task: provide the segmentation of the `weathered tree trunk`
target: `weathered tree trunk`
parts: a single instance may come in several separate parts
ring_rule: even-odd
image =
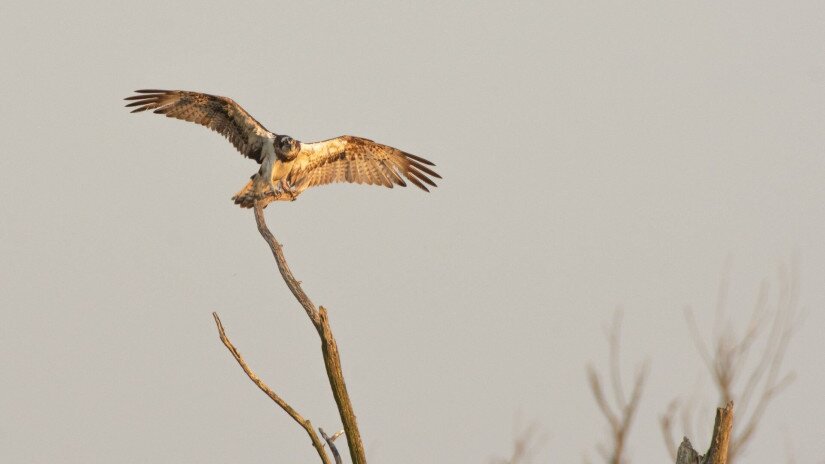
[[[728,460],[728,451],[733,421],[733,403],[729,402],[724,408],[717,408],[715,422],[710,446],[707,452],[704,456],[699,455],[693,448],[689,440],[685,437],[682,442],[677,451],[676,464],[727,464]]]

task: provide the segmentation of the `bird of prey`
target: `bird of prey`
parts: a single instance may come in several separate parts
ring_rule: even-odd
[[[442,177],[429,167],[435,164],[425,159],[368,139],[346,135],[324,141],[305,143],[286,135],[275,134],[267,129],[230,98],[188,91],[172,90],[137,90],[135,95],[126,98],[133,113],[151,110],[156,113],[206,126],[226,137],[241,154],[256,161],[261,167],[244,188],[233,196],[234,202],[244,208],[250,208],[259,200],[264,207],[273,201],[292,200],[309,187],[337,182],[363,183],[391,188],[395,185],[406,187],[405,179],[425,191],[429,191],[426,185],[437,186],[432,179]]]

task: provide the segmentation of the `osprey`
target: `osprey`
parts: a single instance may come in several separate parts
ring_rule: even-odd
[[[347,135],[319,142],[303,143],[291,137],[270,132],[233,100],[229,98],[194,92],[174,90],[136,90],[137,95],[127,97],[127,107],[136,107],[131,113],[151,110],[156,113],[206,126],[226,137],[241,154],[256,161],[261,167],[244,188],[233,196],[234,202],[244,208],[251,208],[258,199],[264,207],[273,201],[292,200],[309,187],[337,182],[363,183],[391,188],[395,185],[406,186],[405,179],[425,191],[429,191],[425,184],[435,187],[435,182],[429,177],[442,178],[429,167],[435,164],[425,159],[367,139]]]

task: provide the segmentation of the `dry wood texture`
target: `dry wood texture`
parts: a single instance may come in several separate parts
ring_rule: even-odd
[[[303,308],[316,329],[321,340],[324,362],[332,391],[339,411],[353,464],[366,464],[365,453],[352,404],[347,391],[342,371],[338,347],[330,327],[326,309],[322,307],[318,310],[300,286],[300,282],[295,279],[285,259],[281,246],[267,226],[265,221],[262,204],[257,202],[254,209],[257,226],[260,233],[271,249],[282,277],[286,284]]]
[[[710,447],[704,456],[700,456],[693,448],[689,440],[685,437],[677,450],[676,464],[728,464],[728,454],[734,415],[733,404],[731,401],[723,408],[717,408],[716,415]]]
[[[323,443],[315,432],[310,421],[306,419],[293,408],[252,371],[239,352],[232,343],[226,334],[222,323],[217,313],[213,312],[213,316],[219,332],[220,339],[233,356],[250,379],[254,383],[303,428],[305,429],[311,440],[321,459],[323,464],[332,464],[325,452]]]

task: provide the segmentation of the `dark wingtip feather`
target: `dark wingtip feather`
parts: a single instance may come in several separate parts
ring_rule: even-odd
[[[431,166],[435,166],[436,165],[432,162],[424,158],[408,153],[404,152],[404,155],[415,160],[427,165]]]
[[[390,160],[382,160],[379,164],[383,167],[382,172],[391,182],[402,187],[406,187],[406,183],[404,181],[402,177],[397,171],[398,169],[395,163]]]
[[[425,191],[430,192],[429,191],[426,186],[425,186],[413,175],[407,175],[407,179],[412,183],[421,189]]]
[[[149,89],[139,89],[141,90],[136,90],[133,92],[143,94],[152,93],[163,94],[171,92],[167,90]]]
[[[437,178],[442,178],[439,174],[420,163],[414,160],[409,161],[409,165],[427,174]]]
[[[160,97],[160,95],[154,94],[147,94],[145,95],[136,95],[124,98],[124,100],[130,101],[135,100],[148,100],[155,99]]]
[[[434,187],[438,187],[437,186],[434,181],[433,181],[425,175],[412,166],[410,166],[407,177],[409,178],[412,176],[414,176],[420,180]]]

